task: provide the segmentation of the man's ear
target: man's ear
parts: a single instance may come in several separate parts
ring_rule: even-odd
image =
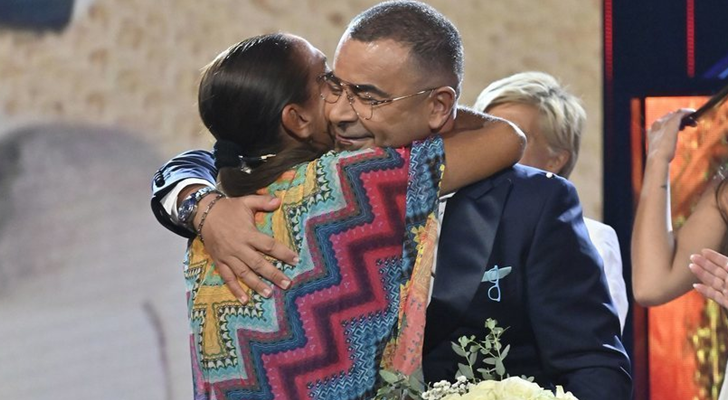
[[[560,173],[564,167],[568,162],[570,158],[570,153],[565,150],[557,150],[554,155],[550,156],[547,165],[547,170],[555,173],[561,175]]]
[[[439,131],[449,119],[453,117],[454,108],[457,100],[457,96],[454,89],[448,86],[444,86],[433,90],[434,91],[430,95],[432,107],[431,107],[428,121],[430,129],[434,132]]]
[[[281,119],[283,127],[288,134],[299,140],[308,140],[312,133],[311,129],[309,129],[310,125],[310,119],[297,104],[288,104],[283,108]]]

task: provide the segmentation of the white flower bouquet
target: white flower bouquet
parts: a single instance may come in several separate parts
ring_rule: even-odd
[[[506,329],[497,326],[497,320],[488,319],[484,326],[490,331],[482,342],[474,337],[460,337],[458,343],[452,343],[453,351],[466,360],[467,364],[459,363],[456,382],[440,381],[425,389],[421,372],[410,377],[406,377],[387,371],[379,371],[386,384],[377,393],[376,399],[467,400],[545,400],[550,399],[579,400],[569,392],[565,392],[561,386],[557,386],[555,393],[532,382],[533,378],[519,377],[508,377],[503,362],[508,354],[510,346],[502,346],[500,338]],[[479,369],[476,365],[482,365]]]
[[[556,393],[542,388],[537,384],[519,377],[510,377],[500,381],[492,380],[486,380],[475,383],[469,382],[464,376],[460,376],[455,383],[443,381],[434,384],[432,388],[421,394],[422,400],[548,400],[552,399],[579,400],[569,392],[565,392],[561,386],[557,387]]]

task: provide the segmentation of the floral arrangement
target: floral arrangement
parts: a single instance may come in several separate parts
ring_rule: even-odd
[[[511,345],[503,346],[500,339],[506,329],[497,326],[497,320],[489,319],[484,324],[489,332],[483,340],[478,340],[473,336],[459,338],[458,343],[451,343],[455,353],[464,358],[467,363],[459,363],[455,382],[442,381],[435,383],[430,387],[425,387],[424,380],[421,371],[409,377],[383,370],[380,374],[386,384],[378,391],[376,399],[389,400],[411,399],[420,400],[540,400],[552,399],[579,400],[569,392],[565,392],[561,386],[557,386],[556,393],[542,388],[528,377],[508,377],[503,362],[509,351]],[[478,362],[479,356],[483,360]]]
[[[492,380],[484,380],[477,383],[471,383],[464,376],[460,376],[454,384],[444,381],[435,383],[431,389],[421,394],[423,400],[548,400],[552,399],[579,400],[569,392],[565,392],[561,386],[557,386],[556,393],[542,388],[537,384],[520,377],[510,377],[500,381]]]

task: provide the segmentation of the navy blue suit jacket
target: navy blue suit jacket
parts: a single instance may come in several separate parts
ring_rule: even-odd
[[[532,376],[543,386],[562,385],[581,400],[612,399],[630,399],[632,388],[629,360],[622,345],[619,322],[609,294],[599,255],[589,240],[576,192],[569,181],[537,169],[517,165],[495,176],[460,190],[448,201],[438,248],[438,258],[432,299],[427,312],[423,369],[427,381],[452,380],[462,359],[450,347],[460,336],[473,335],[481,339],[487,334],[483,324],[487,318],[497,319],[500,326],[508,328],[502,337],[503,342],[512,346],[505,362],[507,372],[513,376]],[[483,282],[484,273],[497,265],[500,269],[510,267],[510,273],[495,282],[492,275]]]
[[[460,190],[448,202],[439,243],[437,268],[432,300],[428,308],[423,367],[428,382],[454,378],[460,358],[452,351],[451,343],[463,335],[485,336],[484,322],[488,317],[497,319],[500,326],[509,328],[501,339],[512,348],[504,363],[509,374],[533,376],[543,386],[562,385],[582,400],[631,398],[630,364],[620,340],[620,325],[609,295],[599,256],[588,237],[577,195],[572,185],[564,179],[537,169],[517,165],[495,176]],[[180,155],[163,166],[154,176],[152,207],[159,221],[170,230],[187,237],[195,234],[174,225],[159,202],[175,183],[187,178],[198,178],[213,182],[217,173],[211,154],[205,151],[191,151]],[[511,268],[511,272],[498,281],[499,294],[492,281],[481,282],[485,272],[495,266]]]

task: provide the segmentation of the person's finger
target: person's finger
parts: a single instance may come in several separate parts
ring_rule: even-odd
[[[675,110],[661,117],[659,120],[667,121],[672,120],[680,119],[686,115],[687,115],[695,111],[694,109],[686,108],[682,108]]]
[[[281,261],[290,265],[297,265],[299,261],[297,253],[282,244],[271,237],[262,233],[257,232],[257,234],[250,235],[248,239],[250,245],[261,253]]]
[[[695,111],[687,108],[682,108],[677,110],[670,112],[666,114],[654,121],[650,129],[654,131],[661,129],[665,125],[669,123],[677,123],[685,116]]]
[[[717,279],[722,282],[722,286],[725,286],[725,281],[728,280],[728,272],[724,263],[728,261],[728,258],[711,250],[704,249],[701,254],[693,254],[690,258],[691,262],[697,265],[698,267]]]
[[[719,267],[709,260],[699,255],[694,254],[690,258],[692,262],[688,266],[695,276],[701,281],[704,286],[712,289],[717,292],[723,293],[726,289],[725,284],[725,277],[721,277],[715,274],[723,272],[720,267]]]
[[[713,301],[717,294],[717,293],[714,289],[706,285],[698,283],[694,284],[693,285],[694,289],[700,293],[700,294],[709,299],[713,299]]]
[[[712,274],[710,270],[706,269],[699,265],[692,262],[689,266],[690,270],[694,273],[703,284],[712,288],[716,290],[723,290],[724,286],[724,280],[719,278],[713,274]]]
[[[701,281],[705,283],[711,278],[708,277],[712,275],[700,265],[698,261],[697,257],[691,257],[692,262],[688,264],[688,267],[695,276]]]
[[[728,257],[713,250],[709,249],[702,249],[701,254],[704,258],[710,261],[724,273],[723,276],[728,275]]]
[[[693,287],[702,295],[707,298],[711,299],[715,301],[723,307],[728,308],[728,299],[725,294],[714,289],[706,285],[702,284],[694,284]]]
[[[242,304],[246,304],[249,299],[247,292],[240,284],[237,279],[236,275],[230,267],[223,263],[216,263],[216,267],[220,275],[228,288],[231,292]]]
[[[257,272],[250,267],[247,263],[238,259],[229,263],[237,278],[244,284],[260,295],[267,298],[272,294],[272,288],[260,278]]]
[[[251,195],[240,198],[243,203],[254,213],[258,211],[268,211],[268,212],[276,210],[280,205],[280,199],[273,196],[265,195]]]
[[[678,122],[678,130],[683,131],[687,126],[693,127],[697,127],[698,124],[696,119],[691,114],[695,111],[691,109],[679,109],[678,112],[679,121]]]
[[[655,120],[650,127],[649,131],[651,131],[647,133],[655,135],[654,134],[654,132],[657,132],[664,124],[666,120],[664,118],[666,117],[662,117],[662,118]]]
[[[244,262],[256,276],[262,277],[272,282],[277,286],[283,289],[287,289],[291,284],[291,280],[281,271],[258,252],[248,249],[241,249],[241,258]],[[257,293],[264,294],[253,285],[258,283],[251,280],[251,282],[244,280],[244,283],[249,284]],[[240,277],[243,279],[248,279],[247,275],[246,278]],[[261,290],[265,290],[265,288],[261,288]]]

